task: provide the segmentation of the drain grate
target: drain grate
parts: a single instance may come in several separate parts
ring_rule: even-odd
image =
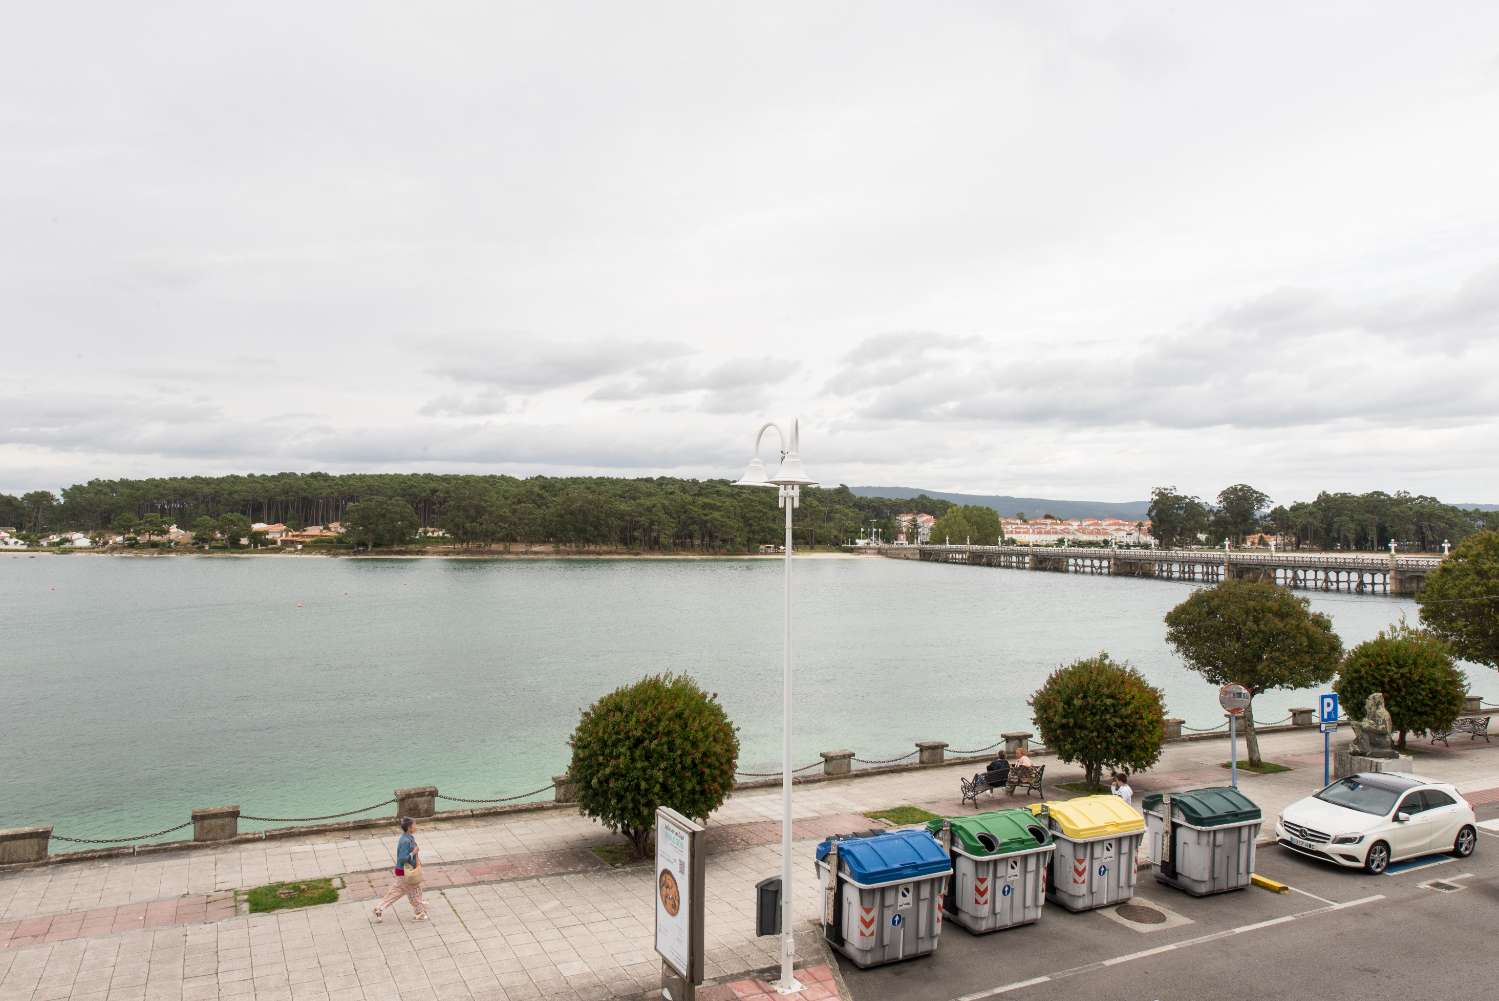
[[[1165,914],[1158,910],[1138,904],[1122,904],[1116,908],[1116,913],[1121,917],[1132,922],[1142,924],[1164,924],[1167,919]]]
[[[1455,892],[1463,889],[1460,885],[1449,882],[1437,880],[1433,880],[1423,884],[1425,887],[1440,892]]]

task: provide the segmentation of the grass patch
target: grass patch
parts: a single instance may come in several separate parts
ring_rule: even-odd
[[[926,823],[932,820],[942,819],[937,815],[921,808],[909,805],[903,805],[883,810],[867,812],[863,815],[873,820],[884,820],[896,826],[903,826]]]
[[[1240,770],[1248,771],[1258,774],[1273,774],[1291,771],[1291,767],[1267,761],[1253,767],[1247,760],[1239,760],[1236,767]],[[1230,762],[1224,762],[1219,766],[1225,769],[1230,769]]]
[[[1082,795],[1090,795],[1106,793],[1112,791],[1106,786],[1093,786],[1083,781],[1076,782],[1055,783],[1054,787]]]
[[[250,913],[263,913],[284,909],[311,906],[336,902],[338,893],[331,880],[325,878],[302,881],[274,883],[249,890],[246,895]]]
[[[611,842],[606,844],[594,846],[590,849],[596,856],[611,866],[621,866],[641,863],[645,860],[635,854],[633,845],[621,842]]]

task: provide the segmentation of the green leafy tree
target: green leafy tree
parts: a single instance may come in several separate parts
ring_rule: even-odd
[[[25,506],[19,497],[7,494],[0,494],[0,525],[19,530],[24,527],[25,519]]]
[[[163,535],[167,529],[167,524],[161,515],[153,513],[141,518],[137,525],[136,532],[148,541],[153,537]]]
[[[478,479],[462,481],[454,487],[447,497],[437,523],[457,543],[463,545],[486,545],[499,540],[505,535],[506,529],[502,500],[492,488]]]
[[[663,805],[692,818],[704,819],[724,801],[732,789],[739,748],[738,733],[714,695],[705,693],[691,678],[666,674],[647,677],[606,695],[583,712],[570,740],[572,755],[568,773],[576,785],[580,811],[628,838],[639,855],[645,855],[653,835],[656,809]]]
[[[411,542],[420,525],[418,515],[409,503],[398,498],[372,497],[350,505],[344,520],[345,530],[351,542],[371,548],[405,544]]]
[[[1240,483],[1230,486],[1221,491],[1217,498],[1217,523],[1226,536],[1238,542],[1258,528],[1262,514],[1269,502],[1269,496],[1247,484]]]
[[[252,524],[249,518],[241,514],[234,513],[224,515],[218,519],[218,528],[230,549],[238,548],[241,544],[241,540],[248,538],[252,532]]]
[[[1378,691],[1383,694],[1398,736],[1398,749],[1405,750],[1407,732],[1449,728],[1463,710],[1468,679],[1455,665],[1450,647],[1439,637],[1401,623],[1350,650],[1344,660],[1335,687],[1346,710],[1354,717],[1361,715],[1368,696]]]
[[[960,545],[973,536],[974,530],[961,509],[954,508],[941,516],[935,521],[929,536],[930,542],[934,544],[949,544]]]
[[[111,528],[119,534],[128,536],[136,534],[139,520],[135,514],[130,512],[121,512],[112,519]]]
[[[1210,512],[1205,504],[1197,498],[1180,493],[1173,486],[1153,488],[1151,502],[1147,512],[1151,525],[1152,536],[1164,547],[1168,548],[1197,543],[1199,534],[1209,527]]]
[[[1457,657],[1499,668],[1499,531],[1485,531],[1464,539],[1427,579],[1416,597],[1424,626],[1449,643]]]
[[[1252,697],[1243,717],[1251,766],[1262,764],[1253,715],[1253,697],[1275,688],[1306,688],[1330,681],[1338,669],[1343,647],[1327,615],[1310,611],[1308,600],[1271,583],[1230,580],[1210,588],[1201,588],[1166,614],[1167,640],[1186,664],[1214,685],[1242,684]]]
[[[1151,767],[1159,760],[1163,738],[1164,703],[1161,691],[1148,683],[1139,671],[1125,663],[1115,663],[1106,652],[1056,669],[1030,699],[1034,722],[1046,747],[1053,750],[1061,761],[1082,763],[1089,786],[1100,786],[1103,768],[1122,768],[1135,772]]]
[[[23,495],[20,499],[23,511],[24,528],[32,532],[39,533],[51,526],[57,506],[57,499],[50,491],[32,491]]]
[[[204,515],[196,519],[193,524],[192,533],[193,542],[206,547],[211,545],[217,534],[218,526],[213,518]]]

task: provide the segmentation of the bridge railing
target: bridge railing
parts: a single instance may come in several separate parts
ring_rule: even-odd
[[[1336,567],[1371,570],[1389,570],[1391,557],[1372,554],[1347,555],[1339,554],[1257,553],[1201,549],[1194,550],[1091,547],[951,545],[943,544],[919,544],[916,549],[971,552],[1023,556],[1045,556],[1059,558],[1112,558],[1140,562],[1169,562],[1222,563],[1227,558],[1228,563],[1317,568]],[[1393,559],[1397,569],[1416,570],[1433,570],[1442,563],[1442,556],[1397,556]]]

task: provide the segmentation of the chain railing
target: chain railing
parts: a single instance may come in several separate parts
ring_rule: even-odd
[[[855,756],[852,760],[858,763],[872,766],[876,766],[892,764],[911,758],[916,757],[920,752],[919,748],[901,756],[889,759],[866,759]]]
[[[532,791],[511,796],[483,799],[457,797],[439,793],[434,797],[437,799],[468,804],[501,804],[525,799],[555,789],[555,782]]]
[[[779,777],[784,773],[781,769],[769,772],[736,771],[735,775],[739,777],[752,778],[766,778]],[[797,774],[820,766],[824,763],[820,760],[792,769],[792,774]]]
[[[340,819],[398,803],[397,799],[393,798],[370,806],[331,815],[308,817],[272,817],[256,816],[240,813],[239,819],[260,822],[287,823],[313,822]]]
[[[90,845],[101,845],[122,844],[147,840],[182,830],[192,825],[191,820],[179,825],[148,834],[129,837],[93,839],[64,837],[57,835],[51,835],[51,840],[75,844]]]

